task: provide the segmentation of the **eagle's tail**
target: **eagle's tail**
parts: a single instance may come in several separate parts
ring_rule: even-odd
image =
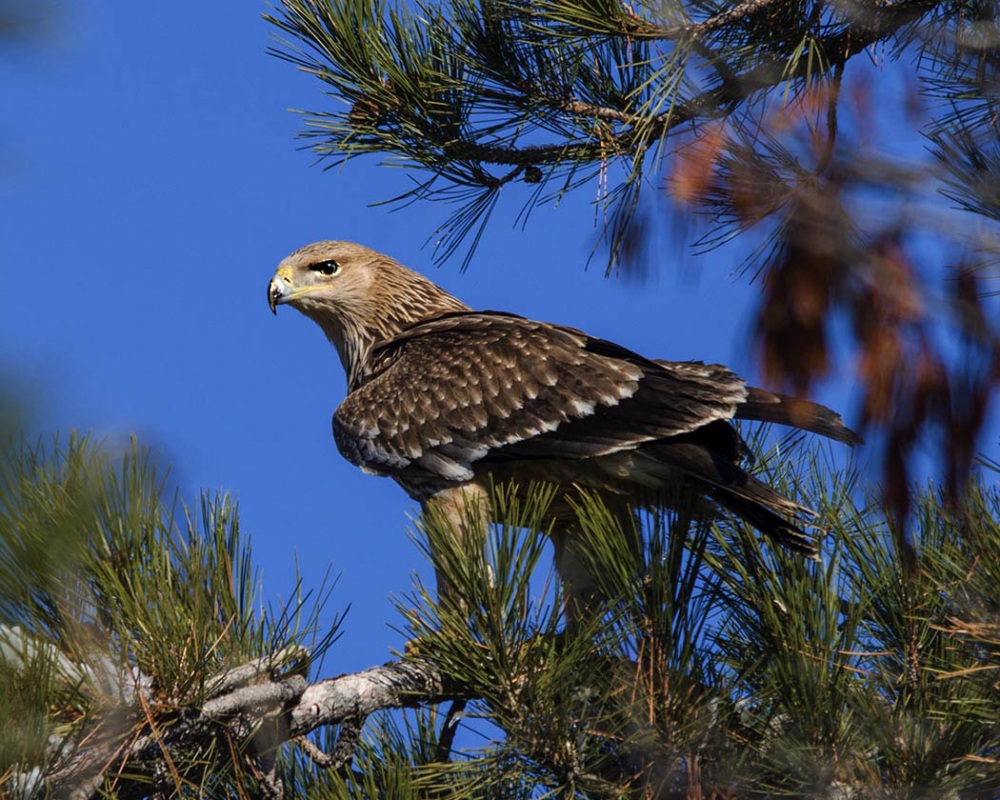
[[[794,522],[777,514],[766,500],[753,498],[751,492],[746,491],[746,486],[739,494],[722,489],[716,489],[711,495],[719,504],[743,519],[763,534],[785,547],[803,556],[818,560],[818,547],[815,539]]]
[[[802,521],[803,517],[815,516],[816,512],[786,497],[762,481],[745,472],[739,465],[719,454],[718,449],[679,436],[670,440],[640,449],[636,455],[642,457],[634,464],[637,472],[662,480],[664,489],[676,484],[679,473],[695,483],[718,504],[739,516],[765,535],[794,551],[811,558],[817,558],[818,548],[813,538],[802,527],[812,527]],[[700,433],[704,437],[707,432],[703,429]]]
[[[770,392],[760,388],[747,386],[747,399],[736,408],[735,418],[786,425],[822,435],[850,445],[860,444],[864,441],[859,435],[846,426],[840,416],[829,408],[811,401]]]

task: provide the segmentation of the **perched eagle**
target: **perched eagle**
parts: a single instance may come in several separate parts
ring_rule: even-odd
[[[315,321],[336,347],[347,376],[347,396],[333,415],[333,434],[341,455],[367,472],[394,478],[421,506],[442,512],[456,530],[465,523],[470,502],[487,509],[491,482],[550,482],[557,486],[551,529],[560,576],[580,593],[591,583],[570,543],[576,517],[569,501],[580,488],[596,490],[621,508],[652,503],[667,489],[685,486],[695,489],[784,545],[812,557],[817,549],[798,518],[810,512],[749,474],[740,465],[751,454],[730,421],[734,418],[783,423],[851,444],[861,441],[834,412],[820,405],[751,387],[722,365],[654,360],[575,329],[494,311],[474,311],[424,277],[371,249],[346,241],[324,241],[308,245],[283,259],[270,283],[267,295],[271,309],[287,303]]]

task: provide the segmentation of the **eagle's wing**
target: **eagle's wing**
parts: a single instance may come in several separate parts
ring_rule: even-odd
[[[334,434],[340,452],[351,462],[377,473],[390,474],[415,466],[448,480],[471,480],[473,464],[493,460],[537,458],[579,459],[635,448],[645,443],[694,431],[714,421],[730,419],[747,394],[743,381],[723,367],[692,362],[665,367],[618,346],[571,329],[494,312],[455,313],[417,325],[375,348],[369,357],[367,378],[343,402],[334,415]],[[727,445],[734,460],[742,446],[734,432]]]

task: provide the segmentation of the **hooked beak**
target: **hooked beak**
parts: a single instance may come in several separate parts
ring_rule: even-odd
[[[268,303],[272,313],[276,315],[276,310],[278,305],[288,302],[292,293],[291,288],[279,276],[275,275],[270,281],[268,289]]]

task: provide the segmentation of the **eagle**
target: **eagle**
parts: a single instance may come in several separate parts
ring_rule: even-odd
[[[595,492],[621,513],[657,504],[665,494],[683,487],[741,517],[767,537],[805,556],[816,557],[817,547],[802,518],[814,514],[750,474],[744,466],[753,456],[731,421],[738,419],[785,424],[852,445],[861,441],[832,410],[818,404],[753,387],[724,366],[693,361],[659,361],[571,327],[528,319],[508,312],[474,310],[420,274],[367,247],[347,241],[320,241],[303,247],[282,260],[267,288],[270,309],[286,303],[316,322],[336,349],[347,377],[347,396],[333,414],[333,437],[342,456],[369,474],[392,477],[427,512],[438,513],[458,534],[475,517],[489,522],[491,486],[509,483],[524,488],[541,481],[554,486],[549,533],[554,544],[556,568],[567,591],[579,598],[595,592],[595,580],[586,567],[574,504],[581,490]],[[438,574],[438,594],[443,596],[445,578]]]

